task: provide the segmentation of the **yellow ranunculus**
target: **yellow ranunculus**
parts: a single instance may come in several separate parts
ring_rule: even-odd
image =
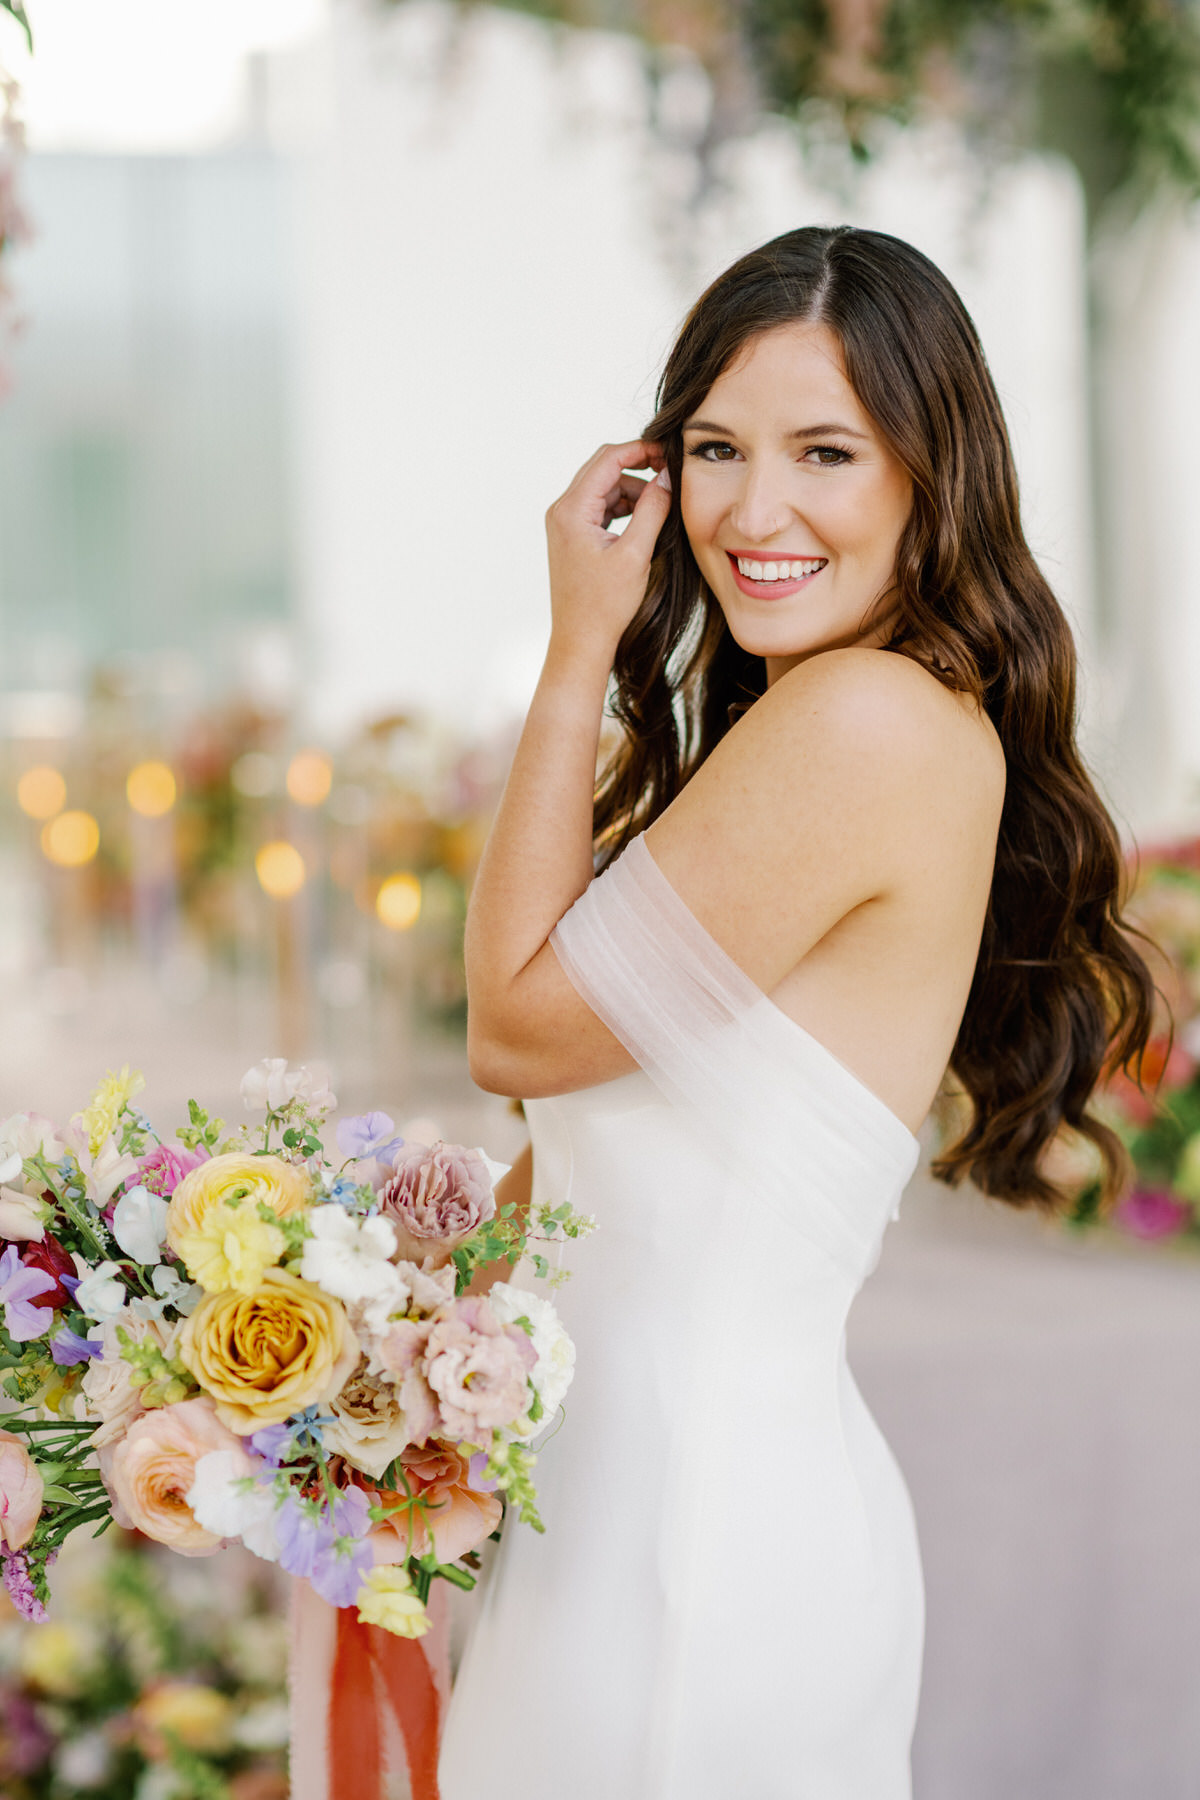
[[[230,1287],[247,1294],[255,1292],[265,1270],[279,1260],[285,1245],[281,1234],[258,1215],[263,1203],[280,1218],[302,1211],[310,1202],[313,1186],[305,1170],[274,1156],[228,1154],[206,1160],[184,1177],[170,1200],[167,1223],[167,1243],[184,1261],[190,1275],[211,1293]]]
[[[180,1680],[162,1682],[144,1694],[132,1711],[138,1736],[146,1753],[157,1759],[167,1754],[168,1742],[172,1737],[188,1749],[202,1753],[219,1753],[230,1748],[235,1711],[230,1700],[212,1687]]]
[[[115,1130],[120,1114],[131,1098],[144,1089],[144,1078],[140,1072],[130,1072],[128,1065],[124,1065],[119,1076],[109,1072],[93,1093],[88,1105],[79,1117],[88,1138],[89,1150],[93,1156],[97,1156],[105,1141]]]
[[[414,1592],[410,1578],[401,1565],[379,1565],[367,1572],[356,1599],[359,1620],[363,1623],[377,1625],[402,1637],[419,1638],[429,1629],[431,1621],[424,1605]]]
[[[177,1249],[192,1279],[211,1294],[231,1288],[246,1295],[255,1293],[267,1269],[279,1262],[287,1245],[280,1229],[264,1221],[246,1203],[235,1208],[225,1205],[210,1207],[198,1229],[178,1233]]]
[[[265,1425],[282,1421],[294,1412],[333,1398],[358,1363],[359,1345],[342,1305],[311,1283],[276,1267],[267,1271],[254,1294],[245,1296],[232,1289],[209,1295],[185,1322],[180,1339],[180,1357],[215,1403],[220,1418],[236,1434],[246,1436]]]

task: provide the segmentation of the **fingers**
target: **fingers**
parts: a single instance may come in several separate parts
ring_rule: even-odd
[[[623,535],[622,541],[631,554],[644,558],[648,562],[653,552],[656,541],[669,514],[671,502],[671,488],[663,483],[659,476],[642,484],[642,490],[636,501],[629,524]]]
[[[626,472],[642,469],[657,472],[663,465],[663,453],[660,445],[639,439],[615,445],[604,445],[579,470],[562,497],[565,502],[579,501],[592,511],[611,492],[619,487]]]

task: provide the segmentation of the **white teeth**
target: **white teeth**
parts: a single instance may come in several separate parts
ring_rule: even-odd
[[[825,559],[811,559],[788,562],[770,562],[762,563],[739,557],[736,561],[740,573],[752,580],[770,582],[805,578],[824,566]]]

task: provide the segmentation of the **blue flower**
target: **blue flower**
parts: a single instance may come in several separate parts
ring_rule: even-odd
[[[312,1451],[321,1449],[323,1426],[332,1421],[332,1415],[323,1411],[318,1405],[313,1405],[283,1422],[262,1427],[251,1435],[249,1441],[255,1451],[275,1468],[287,1459],[287,1453],[293,1446],[302,1451]]]

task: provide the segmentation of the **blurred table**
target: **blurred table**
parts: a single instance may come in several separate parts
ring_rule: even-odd
[[[921,1537],[929,1603],[925,1679],[914,1757],[915,1800],[1197,1800],[1200,1784],[1200,1263],[1159,1248],[1067,1235],[1042,1220],[918,1178],[909,1190],[877,1271],[855,1305],[849,1336],[854,1374],[907,1475]]]

